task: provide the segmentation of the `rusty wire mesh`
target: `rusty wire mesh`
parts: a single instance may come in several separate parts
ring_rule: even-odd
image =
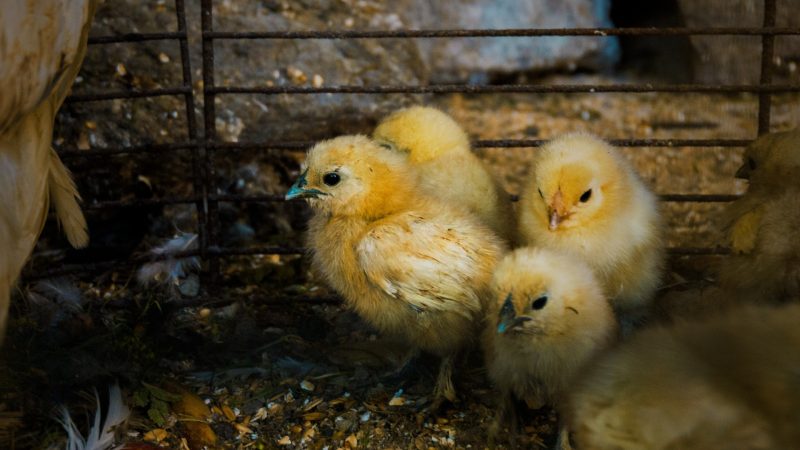
[[[211,184],[215,174],[215,155],[219,150],[305,149],[311,142],[288,141],[252,142],[229,142],[218,139],[215,123],[217,116],[215,97],[231,95],[397,94],[406,94],[593,93],[753,93],[758,95],[758,134],[767,133],[770,128],[771,99],[773,94],[800,92],[800,85],[773,84],[773,55],[775,36],[800,36],[800,28],[775,28],[776,0],[765,0],[763,26],[754,28],[631,28],[519,29],[348,31],[326,30],[296,31],[218,31],[213,29],[214,15],[213,0],[201,0],[202,56],[202,90],[196,93],[193,88],[184,0],[175,0],[177,32],[137,33],[90,37],[89,45],[101,45],[166,40],[179,42],[182,83],[177,86],[152,89],[88,92],[69,96],[67,103],[90,102],[164,96],[181,96],[185,105],[187,140],[163,144],[123,146],[83,149],[65,147],[57,149],[64,159],[143,153],[190,152],[193,195],[183,197],[93,202],[84,206],[88,211],[137,205],[195,204],[197,209],[198,250],[182,252],[180,256],[200,256],[205,262],[212,282],[218,271],[219,258],[228,256],[266,254],[290,255],[302,253],[305,249],[289,246],[221,247],[219,227],[219,203],[224,202],[284,202],[281,195],[219,195]],[[522,84],[501,85],[445,84],[413,86],[404,85],[334,86],[266,86],[262,87],[222,86],[215,84],[215,42],[220,40],[381,39],[455,39],[469,37],[610,36],[691,36],[696,35],[737,35],[761,37],[760,83],[744,85],[662,84],[560,84],[556,85]],[[624,147],[743,147],[751,141],[745,139],[631,139],[623,137],[605,136],[612,144]],[[30,275],[37,278],[79,271],[90,271],[118,265],[130,265],[152,259],[148,256],[140,256],[126,261],[85,264],[79,267],[38,270]],[[667,202],[726,202],[736,199],[736,195],[660,193],[661,200]],[[514,148],[537,147],[546,142],[540,139],[477,140],[474,147]],[[678,247],[669,249],[672,255],[713,255],[726,253],[723,247]],[[196,95],[203,95],[202,126],[195,111]]]

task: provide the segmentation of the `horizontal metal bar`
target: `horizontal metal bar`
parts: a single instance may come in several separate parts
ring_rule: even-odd
[[[744,147],[750,144],[753,140],[745,139],[606,139],[610,144],[620,147]],[[479,140],[473,142],[473,147],[478,148],[515,148],[538,147],[546,144],[550,140],[542,139],[527,139],[513,140],[510,139],[506,140]]]
[[[232,94],[259,94],[266,95],[289,94],[434,94],[457,93],[473,94],[486,93],[655,93],[702,93],[717,94],[769,92],[773,93],[788,92],[800,92],[800,85],[724,85],[678,84],[657,85],[651,84],[564,85],[446,85],[413,86],[395,85],[373,86],[361,86],[339,85],[317,87],[305,86],[254,86],[250,87],[240,86],[206,86],[203,91],[209,95]]]
[[[121,261],[104,261],[104,262],[75,265],[68,265],[55,268],[50,268],[42,270],[34,270],[28,265],[27,270],[20,276],[24,281],[28,282],[42,279],[59,277],[69,275],[88,273],[115,268],[129,267],[133,265],[131,262]]]
[[[188,204],[200,201],[201,197],[175,197],[173,198],[139,199],[104,201],[87,203],[84,208],[88,210],[97,210],[111,208],[164,205],[171,204]],[[220,194],[222,195],[209,195],[208,200],[222,202],[261,203],[268,202],[279,202],[302,203],[302,199],[286,200],[283,194],[247,195]],[[659,194],[660,200],[667,202],[704,203],[715,202],[729,202],[738,199],[740,195],[722,194]],[[516,199],[519,196],[513,195]]]
[[[716,194],[662,194],[658,196],[661,201],[670,202],[700,203],[723,202],[730,202],[736,200],[741,197],[738,195]]]
[[[209,253],[213,256],[223,256],[273,254],[289,255],[296,254],[305,254],[307,249],[300,247],[285,248],[281,247],[267,247],[263,248],[246,248],[242,249],[236,248],[218,249]],[[668,253],[672,255],[723,255],[731,253],[729,249],[717,247],[712,248],[696,247],[677,247],[667,249]]]
[[[90,36],[88,39],[88,45],[100,45],[118,43],[139,42],[160,40],[181,39],[186,39],[186,32],[158,32],[154,33],[125,33],[116,35],[104,36]]]
[[[163,153],[191,149],[199,144],[192,142],[178,142],[180,143],[162,144],[145,144],[132,146],[116,147],[96,147],[83,150],[73,147],[55,148],[62,159],[80,157],[102,157],[110,155],[116,155],[142,153]]]
[[[236,256],[259,255],[297,255],[306,253],[307,249],[300,247],[280,247],[276,246],[264,247],[238,248],[223,248],[212,246],[208,248],[208,254],[212,256]]]
[[[730,254],[730,249],[719,247],[708,248],[702,247],[676,247],[667,249],[668,254],[675,256],[701,256],[724,255]]]
[[[163,88],[144,90],[117,90],[101,92],[95,92],[83,94],[73,94],[66,98],[65,103],[75,103],[107,100],[120,99],[126,99],[152,97],[175,95],[183,95],[191,92],[191,88],[186,86],[179,86],[181,87]]]
[[[118,155],[144,153],[164,153],[183,150],[189,150],[200,144],[196,142],[188,141],[166,144],[144,144],[132,146],[116,147],[95,147],[83,150],[75,147],[57,147],[57,151],[60,157],[65,159],[83,157],[103,157],[113,155]],[[606,139],[613,145],[620,147],[744,147],[750,144],[753,140],[743,139]],[[217,142],[208,144],[208,147],[221,150],[268,150],[272,149],[287,150],[306,150],[314,145],[317,141],[271,141],[269,142]],[[542,139],[506,139],[502,140],[480,140],[472,142],[473,148],[535,148],[545,144],[550,140]]]
[[[658,196],[661,201],[670,202],[700,203],[729,202],[738,199],[739,195],[717,194],[662,194]],[[225,202],[260,203],[263,202],[285,202],[284,195],[273,194],[273,195],[248,196],[242,195],[210,195],[209,200]],[[518,195],[512,195],[512,198],[518,199]],[[298,199],[291,201],[299,202],[303,201]]]
[[[266,195],[251,196],[233,195],[209,195],[208,197],[210,201],[231,202],[265,202],[286,201],[283,195],[279,195],[275,194],[271,195]],[[298,201],[302,202],[302,199],[295,199],[294,201]]]
[[[627,28],[552,28],[530,29],[481,29],[421,30],[362,30],[296,31],[249,31],[245,32],[225,31],[205,31],[203,37],[209,39],[353,39],[376,38],[457,38],[480,37],[525,37],[548,36],[679,36],[702,35],[748,35],[752,36],[775,35],[800,35],[800,28],[792,27],[770,27],[766,28],[752,27],[692,28],[667,27],[663,28],[649,27],[631,27]]]
[[[81,206],[87,210],[98,210],[114,208],[144,206],[152,206],[174,204],[188,204],[195,203],[201,200],[201,197],[178,197],[174,198],[139,199],[118,200],[106,201],[88,202]]]
[[[155,256],[150,254],[138,255],[127,260],[118,260],[76,265],[72,265],[49,269],[34,271],[30,270],[23,274],[23,278],[27,281],[76,274],[93,272],[115,268],[130,268],[150,262],[175,258],[197,257],[201,255],[199,250],[191,250],[172,254]],[[213,257],[266,255],[301,255],[306,253],[306,249],[302,247],[267,247],[245,248],[229,248],[209,247],[207,255]],[[730,249],[718,247],[678,247],[666,249],[669,255],[676,256],[701,256],[726,255],[730,253]]]
[[[750,144],[753,140],[745,139],[606,139],[613,145],[621,147],[744,147]],[[265,142],[218,142],[208,143],[209,147],[220,150],[267,150],[271,149],[286,150],[306,150],[315,144],[315,141],[267,141]],[[471,144],[476,148],[535,148],[545,144],[550,140],[544,139],[505,139],[501,140],[477,140]]]
[[[318,296],[310,295],[282,295],[278,296],[272,295],[267,295],[263,296],[249,297],[248,304],[258,304],[277,305],[294,303],[317,304],[340,304],[344,302],[341,297],[334,295],[322,295]]]

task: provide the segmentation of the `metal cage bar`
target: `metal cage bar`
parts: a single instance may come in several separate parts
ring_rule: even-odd
[[[188,34],[186,21],[185,0],[175,0],[181,60],[183,87],[189,89],[184,95],[188,132],[188,136],[191,142],[196,143],[198,139],[197,121],[196,117],[194,93],[192,87],[192,79],[188,41]],[[201,257],[205,257],[208,245],[207,216],[208,193],[204,181],[207,177],[200,162],[202,149],[197,144],[189,147],[191,151],[191,162],[194,194],[199,197],[195,203],[198,217],[197,230]]]
[[[512,29],[390,30],[229,31],[214,31],[213,0],[201,0],[202,101],[202,130],[198,125],[189,54],[185,0],[175,0],[178,27],[176,32],[136,33],[90,37],[89,45],[98,45],[166,40],[177,40],[180,46],[182,82],[180,86],[135,90],[111,90],[70,95],[66,101],[72,103],[166,96],[182,96],[185,104],[188,134],[187,141],[163,144],[81,149],[60,147],[59,152],[63,158],[91,158],[143,153],[188,152],[192,168],[193,195],[184,197],[87,203],[86,209],[93,210],[141,205],[196,204],[199,250],[172,256],[199,256],[207,262],[212,286],[219,272],[219,258],[239,255],[304,253],[305,248],[268,246],[245,248],[222,248],[219,239],[219,202],[285,202],[281,195],[252,196],[217,194],[215,184],[215,158],[219,150],[234,151],[297,150],[306,148],[313,143],[302,141],[235,142],[219,141],[215,128],[216,116],[215,99],[220,95],[237,95],[394,94],[446,94],[453,93],[476,94],[535,93],[579,94],[584,93],[699,93],[722,95],[744,92],[758,94],[758,135],[770,130],[771,99],[774,94],[800,92],[800,85],[772,83],[775,36],[800,36],[800,28],[776,27],[776,0],[764,0],[763,27],[743,27],[693,28],[680,27]],[[325,86],[321,87],[287,86],[260,87],[215,85],[215,61],[214,44],[216,40],[259,39],[429,39],[490,37],[603,36],[696,36],[735,35],[761,37],[761,67],[759,83],[743,85],[654,84],[468,85],[425,85]],[[620,137],[608,140],[614,145],[624,147],[718,147],[733,148],[747,146],[752,141],[745,139],[633,139]],[[529,149],[539,147],[546,141],[541,139],[495,139],[474,141],[476,148],[510,148]],[[737,199],[736,195],[663,193],[658,197],[665,202],[728,202]],[[674,248],[669,250],[671,255],[724,255],[728,250],[721,248]],[[105,264],[63,268],[37,273],[36,278],[110,267]],[[136,257],[121,264],[128,265],[144,261],[144,257]]]
[[[207,33],[213,31],[213,0],[201,0],[202,59],[203,83],[204,140],[203,138],[205,176],[205,189],[207,193],[215,192],[214,179],[215,179],[214,158],[215,148],[213,144],[216,140],[216,116],[214,86],[214,45],[213,38],[207,37]],[[207,248],[218,246],[219,214],[217,201],[208,199],[207,204],[208,212],[207,221],[208,237]],[[209,270],[212,283],[216,281],[219,273],[219,259],[212,257],[209,261]]]
[[[760,77],[760,85],[771,86],[773,69],[772,64],[774,53],[774,47],[775,35],[765,34],[761,36],[762,38]],[[768,133],[770,129],[771,105],[771,94],[767,91],[761,91],[759,95],[758,124],[758,134],[761,135]],[[776,0],[764,0],[763,17],[763,28],[774,27],[776,19]]]

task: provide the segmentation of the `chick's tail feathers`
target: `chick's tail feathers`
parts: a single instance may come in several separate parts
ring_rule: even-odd
[[[55,208],[57,217],[71,245],[76,248],[82,248],[88,245],[89,239],[87,223],[79,204],[80,196],[68,170],[63,164],[55,151],[51,147],[50,168],[48,178],[48,184],[50,199]]]

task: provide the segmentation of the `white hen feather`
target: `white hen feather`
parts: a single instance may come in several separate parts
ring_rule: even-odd
[[[95,390],[97,409],[95,413],[94,422],[85,438],[71,418],[68,409],[62,405],[60,422],[67,433],[68,439],[66,450],[107,450],[114,444],[116,428],[125,422],[130,414],[129,408],[125,405],[119,385],[115,384],[109,387],[109,401],[105,421],[102,421],[102,411],[99,396]]]
[[[198,257],[186,257],[180,258],[168,257],[170,258],[145,264],[138,271],[137,278],[142,284],[161,283],[174,287],[180,285],[182,279],[201,266]],[[174,237],[168,240],[162,245],[151,249],[150,253],[156,256],[169,256],[198,248],[197,235],[192,233],[179,233]]]

